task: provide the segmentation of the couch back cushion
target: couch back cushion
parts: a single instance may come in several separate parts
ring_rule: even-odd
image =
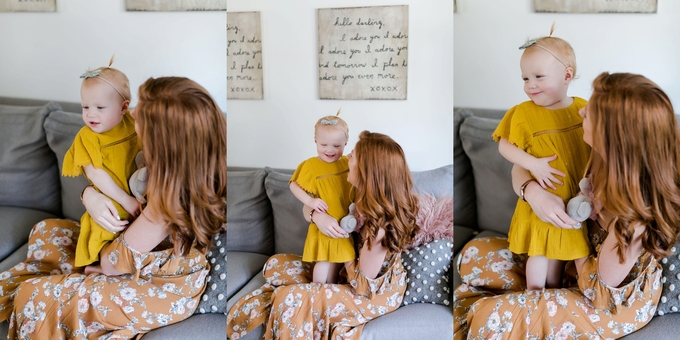
[[[512,164],[502,157],[498,151],[498,144],[490,137],[501,120],[472,116],[465,118],[460,127],[460,137],[463,148],[472,166],[477,209],[477,224],[480,230],[492,230],[507,234],[512,216],[518,199],[512,188],[511,175]],[[455,216],[457,225],[459,220]]]
[[[471,111],[463,108],[454,110],[454,206],[454,217],[456,225],[465,226],[476,230],[477,220],[476,200],[474,186],[474,177],[470,160],[463,150],[460,134],[460,126],[465,119],[473,115]]]
[[[11,206],[37,209],[57,215],[61,215],[61,205],[59,175],[57,159],[47,144],[43,127],[43,123],[50,112],[61,109],[56,103],[50,102],[40,106],[26,106],[0,105],[0,189],[0,206]]]
[[[305,219],[302,213],[303,204],[293,196],[289,188],[289,182],[292,173],[284,173],[267,168],[268,174],[265,180],[265,186],[268,198],[270,199],[273,211],[275,240],[276,238],[275,249],[276,253],[283,253],[302,254],[309,224]],[[439,197],[453,194],[453,164],[431,170],[412,172],[412,176],[417,192],[423,194],[429,194]]]
[[[64,156],[71,145],[77,133],[85,125],[80,114],[59,110],[51,113],[45,121],[44,126],[47,142],[49,146],[56,156],[58,161],[59,178],[61,186],[61,208],[63,212],[63,216],[69,219],[79,221],[85,211],[85,207],[80,200],[80,195],[84,187],[89,184],[88,180],[82,175],[75,177],[61,176]]]
[[[264,184],[267,173],[265,169],[250,171],[227,171],[227,233],[226,250],[257,253],[267,255],[274,255],[274,229],[272,225],[272,209],[264,188]]]

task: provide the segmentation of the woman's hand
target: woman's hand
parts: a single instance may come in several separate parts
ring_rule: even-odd
[[[314,212],[310,219],[310,212],[313,210],[309,207],[303,205],[303,212],[305,219],[309,222],[314,222],[317,226],[320,231],[325,235],[332,238],[346,238],[350,236],[339,226],[338,221],[331,216],[325,213]]]
[[[110,232],[115,233],[122,231],[126,228],[128,221],[122,220],[119,219],[117,210],[113,203],[114,202],[104,195],[96,191],[92,186],[89,186],[84,189],[82,200],[87,211],[95,222]]]
[[[557,227],[568,229],[575,229],[581,227],[581,223],[569,217],[565,210],[565,205],[562,199],[558,196],[541,188],[537,182],[531,182],[524,188],[524,196],[526,200],[530,205],[533,211],[540,220],[544,222],[550,223]]]

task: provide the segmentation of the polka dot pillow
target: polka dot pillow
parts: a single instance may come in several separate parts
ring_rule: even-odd
[[[662,315],[670,313],[674,313],[680,311],[680,256],[677,252],[680,247],[680,243],[676,243],[676,245],[671,248],[672,254],[660,261],[662,266],[662,276],[661,280],[662,286],[662,291],[660,300],[657,309],[657,314]]]
[[[416,303],[427,303],[438,304],[450,306],[452,298],[449,279],[449,272],[451,267],[452,251],[453,243],[447,239],[441,239],[414,248],[406,252],[402,253],[402,263],[407,272],[407,277],[406,281],[407,287],[402,304],[405,305]]]
[[[216,235],[213,241],[213,245],[207,255],[211,268],[209,273],[206,278],[207,286],[196,309],[195,314],[204,313],[221,313],[226,314],[226,290],[227,286],[226,275],[226,228]]]

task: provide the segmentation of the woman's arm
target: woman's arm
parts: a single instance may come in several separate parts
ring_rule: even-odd
[[[339,224],[337,220],[331,216],[325,213],[318,212],[314,210],[307,206],[303,206],[303,215],[306,221],[315,223],[320,231],[325,235],[332,238],[346,238],[350,236],[339,226]],[[309,214],[313,211],[313,215]]]
[[[542,221],[550,223],[557,227],[571,229],[578,224],[580,227],[580,223],[568,216],[565,209],[565,205],[562,199],[558,196],[545,190],[537,182],[533,181],[528,183],[524,190],[524,197],[531,207],[533,211]],[[533,178],[529,171],[517,165],[513,165],[512,172],[512,183],[515,193],[519,195],[520,186]]]
[[[611,230],[603,242],[598,259],[598,271],[602,281],[611,287],[618,287],[623,281],[629,273],[634,265],[643,249],[642,245],[641,236],[646,230],[646,226],[639,226],[635,228],[632,240],[625,251],[625,261],[622,263],[619,262],[616,245],[617,243],[615,233]],[[575,263],[577,270],[580,276],[583,263],[585,262],[585,259],[576,259]]]
[[[371,279],[375,279],[379,274],[387,252],[387,248],[382,245],[381,242],[386,232],[381,227],[378,231],[378,235],[374,238],[370,251],[368,247],[368,241],[366,240],[362,246],[359,257],[359,268],[364,276]],[[345,263],[346,268],[348,267],[350,262]]]
[[[118,203],[129,213],[134,217],[139,214],[139,202],[132,196],[119,187],[111,177],[105,170],[96,168],[91,165],[86,165],[83,169],[86,175],[92,182],[95,185],[106,195]]]
[[[159,218],[153,217],[158,215],[149,212],[146,208],[123,234],[122,236],[125,241],[130,247],[138,252],[143,253],[148,252],[152,250],[169,235],[170,231],[166,224]],[[113,264],[109,261],[108,255],[110,251],[105,246],[100,253],[100,262],[103,273],[110,276],[124,274],[116,269]]]
[[[96,190],[91,185],[84,188],[82,195],[82,202],[90,216],[92,217],[95,222],[110,232],[115,233],[119,232],[125,229],[129,221],[116,219],[118,212],[111,199]]]

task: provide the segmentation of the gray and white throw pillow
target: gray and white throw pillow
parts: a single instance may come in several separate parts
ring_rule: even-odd
[[[407,276],[406,280],[407,286],[402,305],[406,305],[416,303],[427,303],[438,304],[449,306],[452,299],[449,270],[451,270],[452,250],[453,245],[451,241],[446,239],[441,239],[414,248],[406,252],[402,253],[402,263],[407,272]]]
[[[657,308],[657,315],[663,315],[680,311],[680,254],[676,251],[680,249],[680,243],[676,243],[676,245],[671,248],[672,254],[660,261],[662,266],[662,279],[661,277],[662,289],[661,297]]]
[[[227,302],[226,295],[227,290],[226,269],[227,254],[226,249],[226,228],[223,228],[214,238],[212,247],[207,255],[207,259],[211,267],[209,274],[206,278],[207,284],[206,288],[202,296],[198,306],[194,313],[221,313],[226,315],[226,306]]]

